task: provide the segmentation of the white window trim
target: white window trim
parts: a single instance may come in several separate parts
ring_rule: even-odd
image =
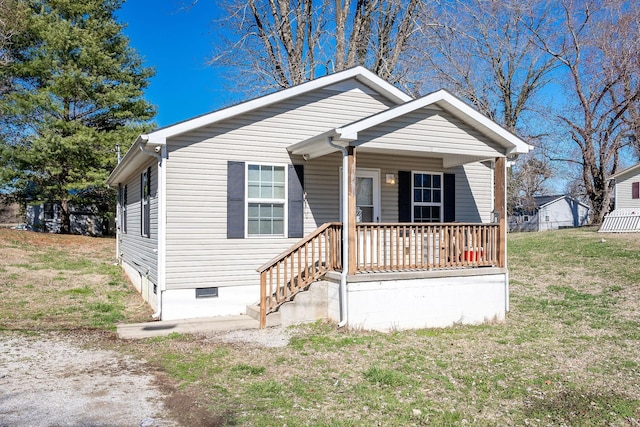
[[[254,239],[283,238],[288,238],[288,181],[289,165],[285,163],[257,162],[251,161],[253,162],[245,162],[245,180],[244,185],[245,199],[244,207],[245,215],[244,222],[245,238]],[[284,199],[262,199],[249,198],[248,191],[249,178],[248,177],[250,165],[262,166],[283,167],[284,169]],[[280,203],[281,200],[284,206],[284,217],[283,234],[263,235],[253,235],[249,234],[249,217],[248,212],[250,203]]]
[[[414,211],[414,206],[440,206],[440,215],[439,222],[442,223],[443,222],[444,206],[444,172],[422,171],[411,171],[411,223],[415,222]],[[414,198],[415,192],[414,184],[415,180],[414,178],[415,174],[422,174],[439,175],[441,185],[440,189],[441,193],[440,201],[439,203],[431,202],[415,202]]]

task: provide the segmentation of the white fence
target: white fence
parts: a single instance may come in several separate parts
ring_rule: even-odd
[[[617,209],[606,215],[598,232],[640,232],[640,210],[622,209]]]

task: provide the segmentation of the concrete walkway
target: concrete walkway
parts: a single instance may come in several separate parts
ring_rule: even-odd
[[[125,339],[140,339],[153,337],[164,336],[174,333],[196,333],[221,332],[245,329],[259,329],[259,322],[256,320],[246,315],[236,315],[232,316],[225,316],[206,318],[165,321],[160,321],[132,324],[121,324],[117,325],[117,333],[120,338]]]

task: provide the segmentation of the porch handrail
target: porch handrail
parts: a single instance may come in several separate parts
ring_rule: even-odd
[[[356,228],[356,272],[392,271],[464,267],[501,266],[498,243],[499,231],[499,224],[495,223],[484,224],[472,223],[357,223]]]
[[[330,222],[323,225],[291,247],[257,269],[260,274],[260,327],[265,328],[267,314],[276,311],[280,305],[290,300],[299,292],[331,270],[341,270],[341,257],[342,223],[336,222]]]

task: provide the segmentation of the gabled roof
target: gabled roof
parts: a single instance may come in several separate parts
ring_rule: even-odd
[[[306,155],[310,158],[321,156],[336,150],[327,144],[322,143],[328,136],[337,142],[347,142],[357,140],[358,133],[425,107],[434,106],[443,109],[487,136],[507,150],[507,154],[525,154],[532,148],[521,139],[497,124],[445,90],[440,90],[389,109],[339,128],[336,128],[304,141],[292,145],[287,149],[293,154]]]
[[[541,208],[551,204],[559,200],[567,198],[576,202],[588,208],[589,206],[582,202],[570,196],[566,195],[550,195],[546,196],[534,196],[533,199],[536,204],[536,208],[540,209]]]
[[[624,175],[634,175],[632,174],[640,173],[640,163],[639,163],[635,165],[627,168],[613,175],[612,175],[608,178],[609,180],[614,179],[616,179]]]
[[[406,103],[414,98],[360,65],[352,68],[322,77],[273,93],[256,98],[225,108],[155,130],[144,135],[140,135],[118,165],[112,172],[107,181],[108,185],[113,185],[120,174],[124,171],[140,166],[147,158],[141,159],[141,147],[149,145],[155,147],[166,144],[167,139],[199,128],[286,100],[299,95],[351,79],[355,79],[396,104]]]

